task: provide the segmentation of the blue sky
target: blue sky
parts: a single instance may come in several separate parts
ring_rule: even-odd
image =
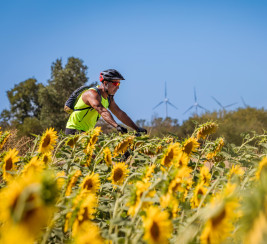
[[[187,1],[144,1],[111,1],[59,0],[19,1],[0,1],[0,81],[1,85],[0,96],[0,111],[9,106],[6,91],[13,88],[15,84],[33,77],[45,85],[50,76],[50,69],[52,62],[61,57],[64,64],[70,56],[81,58],[88,67],[89,83],[98,80],[100,71],[109,68],[118,69],[126,79],[116,95],[116,102],[133,120],[142,119],[150,120],[155,115],[165,117],[165,107],[162,105],[155,110],[151,109],[164,99],[164,83],[167,82],[167,96],[178,109],[168,108],[169,117],[177,118],[180,123],[192,114],[183,114],[194,102],[194,86],[196,90],[198,103],[212,112],[220,107],[211,99],[212,95],[224,105],[238,102],[232,109],[243,106],[241,95],[248,105],[259,108],[266,108],[267,72],[267,1],[230,1],[226,0],[210,1],[193,0]]]

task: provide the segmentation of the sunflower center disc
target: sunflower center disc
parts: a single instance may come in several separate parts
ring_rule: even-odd
[[[119,168],[115,171],[114,176],[114,180],[115,182],[120,180],[123,174],[123,173],[122,169]]]
[[[153,221],[153,223],[151,229],[150,228],[151,234],[154,240],[157,240],[159,236],[160,232],[158,224]]]
[[[10,158],[8,158],[8,161],[7,159],[5,169],[8,171],[12,169],[12,159]]]
[[[85,185],[85,187],[88,191],[89,190],[93,187],[92,181],[90,180],[88,180]]]
[[[50,144],[51,138],[50,140],[50,136],[46,136],[43,141],[43,142],[42,146],[45,147],[46,147]]]

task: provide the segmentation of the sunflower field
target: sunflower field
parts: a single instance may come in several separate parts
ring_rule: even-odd
[[[10,135],[10,131],[0,131],[1,180],[0,185],[0,243],[78,243],[108,243],[154,243],[205,243],[209,244],[230,243],[258,244],[267,242],[267,135],[250,134],[244,135],[243,145],[237,146],[225,142],[224,138],[210,139],[210,135],[216,131],[218,125],[213,121],[197,126],[190,138],[179,138],[173,135],[162,138],[151,138],[147,135],[136,136],[133,132],[126,134],[104,134],[99,127],[85,133],[72,136],[67,136],[58,133],[52,128],[46,130],[41,136],[37,136],[28,151],[22,155],[15,147],[6,150],[4,146]]]

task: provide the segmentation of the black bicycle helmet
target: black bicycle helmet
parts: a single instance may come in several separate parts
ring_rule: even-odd
[[[104,80],[109,81],[118,79],[121,80],[125,80],[123,76],[116,70],[114,69],[107,69],[109,70],[102,71],[100,74],[100,81],[103,82]]]

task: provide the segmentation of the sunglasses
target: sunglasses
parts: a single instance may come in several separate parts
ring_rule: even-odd
[[[113,82],[111,81],[114,86],[120,86],[120,82]]]

